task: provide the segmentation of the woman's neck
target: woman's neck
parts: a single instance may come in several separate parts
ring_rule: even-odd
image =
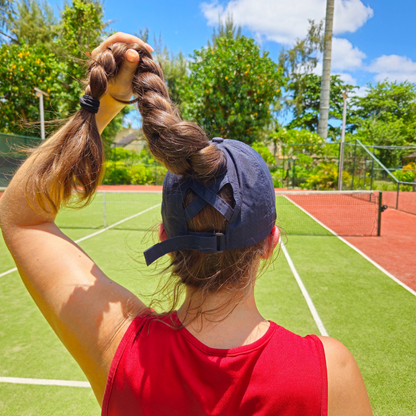
[[[256,341],[266,333],[270,325],[270,323],[262,317],[257,308],[254,297],[254,287],[252,287],[241,301],[235,306],[237,300],[233,299],[231,294],[222,292],[208,296],[198,310],[192,310],[194,305],[198,305],[201,301],[201,295],[194,289],[188,288],[187,291],[185,301],[178,311],[178,317],[186,326],[187,330],[201,342],[209,347],[216,348],[227,349],[250,344]]]

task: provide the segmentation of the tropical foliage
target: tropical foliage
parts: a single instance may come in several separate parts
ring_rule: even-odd
[[[187,119],[194,120],[208,131],[211,136],[221,136],[225,138],[237,139],[250,144],[256,142],[260,131],[272,121],[271,106],[280,96],[283,79],[282,72],[274,62],[268,57],[268,53],[261,54],[259,48],[252,39],[241,36],[235,38],[227,37],[216,38],[215,46],[195,51],[190,66],[190,76],[183,85],[181,96],[182,100],[183,116]]]

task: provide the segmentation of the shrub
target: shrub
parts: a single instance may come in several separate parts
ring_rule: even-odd
[[[327,190],[336,189],[338,184],[338,167],[336,164],[323,162],[319,164],[309,176],[306,180],[304,186],[306,189],[310,189]],[[349,173],[343,170],[342,176],[344,184],[351,181],[351,177]]]
[[[252,146],[252,148],[258,152],[260,154],[267,165],[275,165],[276,161],[274,156],[269,149],[264,143],[260,142],[255,142]]]
[[[392,173],[399,181],[404,182],[413,182],[415,181],[416,173],[416,163],[412,162],[402,168],[402,170],[398,170]]]
[[[110,161],[105,162],[105,174],[103,184],[133,184],[138,185],[153,184],[162,185],[167,169],[163,166],[150,166],[138,165],[128,166],[122,161]]]

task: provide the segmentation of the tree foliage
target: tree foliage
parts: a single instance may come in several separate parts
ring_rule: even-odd
[[[294,100],[298,100],[298,104],[293,106],[293,120],[288,124],[288,128],[302,128],[313,132],[317,131],[319,119],[320,98],[321,84],[321,76],[310,74],[295,74],[287,85],[287,89]],[[345,91],[352,91],[357,87],[347,84],[345,84],[337,74],[331,77],[329,120],[342,120],[343,108],[343,100],[342,93]],[[339,134],[340,129],[329,125],[330,136],[334,137]],[[347,124],[351,123],[352,119],[350,115],[351,104],[348,104],[347,110]]]
[[[183,113],[184,117],[196,121],[212,135],[217,135],[227,138],[237,139],[251,144],[256,141],[258,132],[271,121],[270,106],[281,95],[282,72],[266,53],[260,54],[260,50],[253,40],[242,36],[236,38],[226,37],[217,38],[215,47],[205,48],[194,52],[193,61],[190,65],[190,76],[182,87]]]
[[[0,111],[0,130],[7,133],[36,134],[39,130],[35,126],[29,127],[26,122],[39,121],[39,100],[34,93],[35,86],[48,93],[50,97],[44,97],[44,105],[47,110],[45,114],[45,120],[53,120],[64,112],[69,96],[63,87],[60,78],[63,69],[61,63],[57,62],[56,57],[45,46],[38,44],[32,46],[11,44],[2,44],[0,48],[0,98],[1,102]]]
[[[45,121],[67,118],[79,108],[79,97],[83,91],[81,80],[86,76],[85,53],[90,51],[100,43],[107,25],[103,20],[103,12],[101,3],[87,1],[75,0],[70,4],[66,4],[59,22],[54,18],[51,7],[45,2],[41,3],[35,0],[23,0],[8,4],[9,8],[5,12],[9,17],[6,28],[10,41],[0,46],[0,131],[11,133],[39,135],[39,126],[28,124],[39,121],[39,102],[34,93],[34,86],[49,94],[49,97],[44,97]],[[128,107],[109,124],[104,132],[103,137],[104,141],[109,141],[122,127],[122,120],[125,113],[132,109]],[[48,126],[50,132],[60,124],[54,123]]]
[[[395,82],[383,81],[375,84],[376,85],[368,84],[367,94],[363,97],[357,97],[351,101],[354,107],[352,114],[354,133],[353,138],[357,138],[365,144],[371,144],[379,146],[403,146],[416,144],[416,86],[408,82]],[[401,164],[401,160],[406,151],[398,149],[381,148],[376,150],[377,157],[388,167],[395,167]]]
[[[8,6],[4,1],[4,17],[5,19],[4,28],[8,38],[14,43],[20,45],[24,44],[28,45],[43,44],[47,49],[52,50],[55,45],[54,41],[57,35],[57,21],[54,15],[51,6],[45,1],[41,2],[36,0],[19,0],[21,1],[7,2]]]
[[[78,98],[83,92],[81,81],[85,76],[86,72],[86,54],[92,51],[101,41],[107,24],[103,20],[103,11],[101,3],[77,0],[73,0],[72,5],[66,4],[62,14],[61,21],[59,27],[59,35],[58,43],[65,52],[61,59],[65,62],[66,70],[64,71],[62,80],[70,95],[76,99],[68,101],[68,111],[72,113],[77,110],[79,105]]]

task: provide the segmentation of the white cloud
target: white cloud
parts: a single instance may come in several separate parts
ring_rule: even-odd
[[[393,55],[383,55],[372,62],[367,69],[368,71],[376,74],[374,78],[377,81],[382,81],[387,78],[391,81],[408,81],[416,84],[416,62],[414,62],[409,58],[405,56]]]
[[[362,64],[362,62],[366,57],[365,53],[361,51],[356,47],[354,47],[348,40],[334,37],[332,45],[332,62],[331,66],[333,70],[338,71],[350,70],[359,68]]]
[[[352,45],[348,40],[341,38],[333,38],[332,52],[331,73],[334,75],[339,75],[343,81],[351,85],[356,85],[357,81],[352,75],[344,71],[352,71],[360,69],[366,56],[362,51]],[[322,75],[322,57],[320,56],[320,60],[313,72],[318,75]]]
[[[216,25],[219,16],[224,17],[231,13],[235,23],[250,30],[259,36],[263,36],[268,40],[284,44],[291,44],[297,38],[305,37],[309,25],[308,19],[319,21],[325,17],[326,0],[232,0],[224,7],[215,0],[210,3],[202,3],[201,8],[210,25]],[[373,10],[369,7],[364,5],[361,0],[335,0],[334,33],[338,34],[348,32],[354,32],[373,16]]]
[[[347,84],[355,86],[357,85],[357,81],[351,74],[347,73],[337,73],[333,75],[339,75],[342,81]]]

